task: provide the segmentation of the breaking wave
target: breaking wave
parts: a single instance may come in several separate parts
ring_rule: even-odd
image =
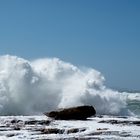
[[[79,68],[69,63],[64,62],[57,58],[49,58],[39,59],[32,61],[25,60],[16,56],[5,55],[0,57],[0,115],[33,115],[43,113],[43,112],[58,108],[68,107],[80,105],[92,105],[96,108],[97,114],[116,115],[129,115],[130,113],[127,107],[126,98],[123,93],[106,88],[104,82],[105,80],[103,76],[100,72],[95,70],[91,68]]]

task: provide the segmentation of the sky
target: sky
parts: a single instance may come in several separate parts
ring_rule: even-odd
[[[121,89],[140,90],[140,19],[140,0],[11,0],[0,0],[0,55],[10,54],[11,55],[15,55],[30,60],[45,57],[57,57],[64,61],[69,62],[77,66],[82,67],[82,66],[91,67],[101,72],[104,76],[106,80],[105,84],[110,87]]]

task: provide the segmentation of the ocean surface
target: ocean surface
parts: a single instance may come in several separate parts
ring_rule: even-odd
[[[127,101],[127,107],[130,111],[134,113],[134,115],[136,115],[140,117],[140,94],[138,93],[133,94],[135,93],[129,93],[127,99],[126,103]]]

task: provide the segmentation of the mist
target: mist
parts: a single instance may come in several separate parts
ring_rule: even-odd
[[[42,58],[31,61],[15,56],[7,55],[3,55],[5,56],[0,56],[0,115],[32,115],[41,114],[44,112],[52,110],[59,108],[69,107],[83,105],[93,105],[98,113],[96,114],[117,115],[129,115],[130,113],[126,106],[126,100],[120,92],[110,89],[105,86],[105,79],[103,75],[98,71],[92,68],[84,67],[85,68],[80,68],[69,63],[63,61],[58,58]]]

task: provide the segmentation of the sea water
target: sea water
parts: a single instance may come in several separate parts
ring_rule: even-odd
[[[140,117],[140,94],[138,93],[129,93],[126,101],[127,103],[127,105],[128,109],[136,115]]]

